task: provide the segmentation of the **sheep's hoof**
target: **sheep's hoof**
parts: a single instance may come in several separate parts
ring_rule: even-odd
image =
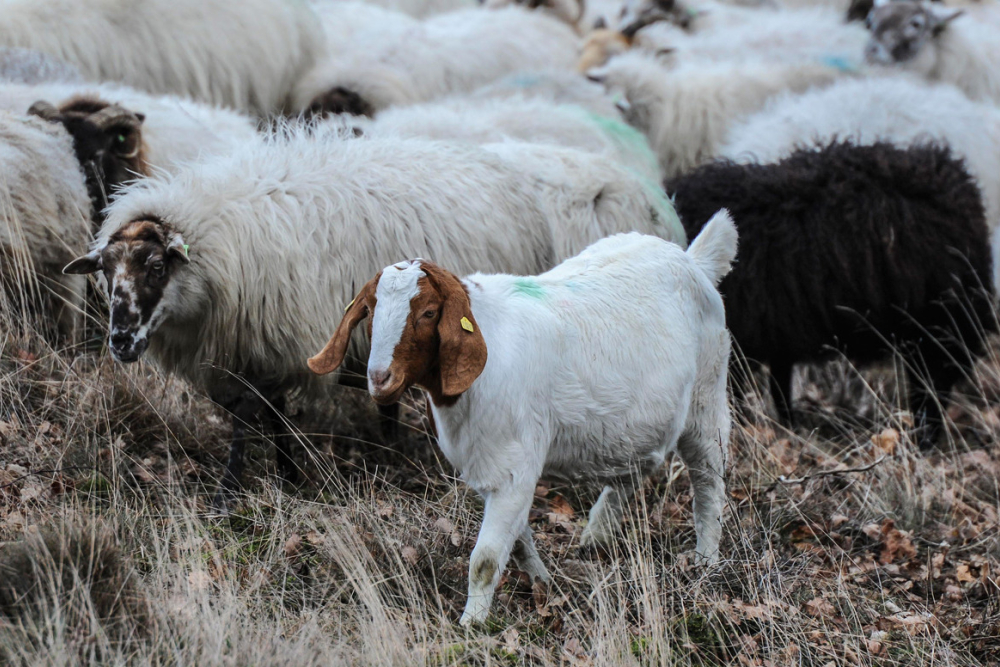
[[[210,511],[212,516],[223,518],[229,517],[231,513],[229,507],[233,500],[233,495],[224,489],[220,489],[215,496],[212,502]]]

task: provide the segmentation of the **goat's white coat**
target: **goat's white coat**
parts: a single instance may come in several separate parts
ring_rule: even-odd
[[[609,91],[623,95],[629,106],[624,113],[627,120],[646,135],[667,177],[680,175],[713,157],[730,126],[742,117],[763,108],[768,100],[786,91],[799,92],[828,85],[845,74],[839,70],[819,63],[785,64],[760,62],[711,64],[703,65],[692,63],[672,71],[665,70],[649,55],[634,50],[613,59],[605,66],[592,70],[592,75],[602,77]]]
[[[465,271],[485,267],[528,274],[543,270],[607,234],[635,229],[683,242],[683,230],[657,184],[644,183],[601,156],[566,149],[512,143],[479,147],[420,140],[345,139],[319,129],[289,130],[287,138],[251,140],[230,153],[183,169],[175,175],[141,181],[127,189],[111,206],[96,246],[128,222],[154,215],[169,223],[190,248],[190,263],[175,273],[164,294],[164,321],[150,334],[148,355],[165,368],[210,389],[220,376],[210,366],[284,389],[298,389],[320,399],[332,383],[310,374],[303,360],[322,347],[342,308],[377,269],[403,254],[433,256]]]
[[[498,580],[517,540],[521,568],[543,580],[548,576],[535,551],[527,521],[536,482],[543,475],[572,482],[591,480],[607,485],[580,543],[605,542],[612,536],[633,487],[663,463],[667,455],[678,450],[692,477],[698,553],[710,562],[717,560],[724,500],[724,470],[730,427],[726,388],[730,344],[722,300],[716,288],[736,254],[736,230],[727,213],[719,213],[687,252],[658,238],[626,233],[598,241],[579,254],[538,277],[472,274],[463,281],[488,352],[485,369],[453,406],[431,406],[442,452],[486,502],[483,525],[470,561],[469,598],[461,622],[484,621]],[[398,342],[400,331],[383,325],[380,309],[409,310],[412,289],[382,289],[390,269],[385,270],[380,282],[372,332],[372,349],[384,347],[382,336]]]
[[[376,36],[350,42],[352,48],[338,47],[332,38],[331,53],[295,86],[294,107],[306,108],[317,95],[336,87],[342,87],[357,93],[378,110],[391,106],[426,101],[452,93],[467,92],[511,73],[546,67],[572,69],[578,55],[580,40],[572,29],[560,21],[542,13],[511,7],[492,11],[474,9],[443,14],[421,21],[394,19],[390,27],[360,28],[361,34]],[[324,23],[335,19],[328,15]]]
[[[1000,109],[990,104],[974,102],[953,86],[943,84],[933,85],[914,77],[896,76],[840,82],[826,89],[777,99],[765,109],[734,126],[719,152],[722,157],[744,162],[776,162],[799,148],[840,139],[864,144],[887,141],[903,147],[930,141],[947,144],[957,156],[963,158],[969,171],[977,180],[983,195],[987,221],[993,235],[995,284],[1000,287],[1000,175]]]
[[[72,139],[63,128],[33,117],[26,117],[0,112],[0,277],[19,284],[28,295],[36,290],[53,304],[53,315],[62,334],[72,336],[81,323],[86,293],[86,279],[82,276],[64,276],[61,268],[84,252],[91,237],[91,205],[83,173],[73,152]]]
[[[199,103],[172,96],[157,96],[123,86],[110,84],[62,83],[48,83],[29,85],[0,83],[0,109],[24,114],[35,101],[44,100],[57,106],[71,98],[82,95],[96,97],[146,115],[141,129],[146,151],[145,156],[148,164],[154,169],[174,170],[183,164],[210,155],[225,152],[242,143],[253,139],[257,133],[257,121],[253,118],[230,110]]]
[[[323,35],[315,16],[301,0],[250,0],[206,2],[202,0],[6,0],[0,13],[0,45],[35,49],[75,65],[88,80],[118,82],[159,94],[171,93],[263,115],[284,110],[291,87],[323,52]]]

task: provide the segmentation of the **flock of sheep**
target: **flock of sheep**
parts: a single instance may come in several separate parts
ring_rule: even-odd
[[[910,0],[588,0],[278,0],[0,0],[0,278],[7,321],[28,316],[66,350],[79,349],[88,313],[108,313],[107,348],[120,363],[146,357],[201,389],[234,415],[230,460],[214,507],[224,512],[240,486],[247,430],[261,420],[274,436],[279,469],[290,480],[298,475],[284,408],[290,397],[321,406],[337,382],[366,387],[387,414],[409,386],[423,387],[442,451],[486,501],[484,524],[471,560],[466,624],[486,618],[497,579],[511,556],[534,578],[548,579],[526,520],[540,475],[605,484],[581,541],[586,546],[607,544],[636,485],[676,449],[691,474],[699,558],[718,559],[730,421],[726,387],[731,355],[767,368],[779,419],[791,423],[792,367],[842,353],[859,364],[901,354],[916,438],[931,445],[942,432],[942,408],[993,332],[1000,216],[1000,2],[983,0],[963,6]]]

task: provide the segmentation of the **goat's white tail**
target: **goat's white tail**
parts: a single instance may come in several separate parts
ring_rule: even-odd
[[[726,209],[720,209],[708,222],[690,245],[687,253],[716,286],[729,271],[737,253],[738,233],[732,218]]]

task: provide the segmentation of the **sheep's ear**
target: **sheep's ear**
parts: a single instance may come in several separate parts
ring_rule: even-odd
[[[185,264],[190,263],[189,254],[189,246],[185,244],[182,236],[177,233],[173,233],[170,237],[166,250],[166,253],[169,257],[177,259]]]
[[[456,276],[429,263],[424,263],[421,267],[436,286],[444,299],[438,324],[441,389],[443,396],[456,397],[466,392],[483,371],[487,360],[487,346],[471,310],[471,305],[467,291]]]
[[[931,16],[931,28],[932,34],[936,36],[942,33],[949,23],[965,13],[963,9],[958,9],[940,8],[929,5],[929,12]]]
[[[331,338],[321,352],[306,361],[311,371],[320,375],[324,375],[334,371],[343,363],[350,341],[351,336],[356,326],[369,315],[369,303],[374,297],[376,288],[381,275],[381,270],[375,277],[365,285],[345,310],[345,315]]]
[[[63,270],[63,274],[74,275],[84,275],[94,273],[100,271],[102,267],[101,253],[95,249],[89,253],[74,260],[67,265]]]

